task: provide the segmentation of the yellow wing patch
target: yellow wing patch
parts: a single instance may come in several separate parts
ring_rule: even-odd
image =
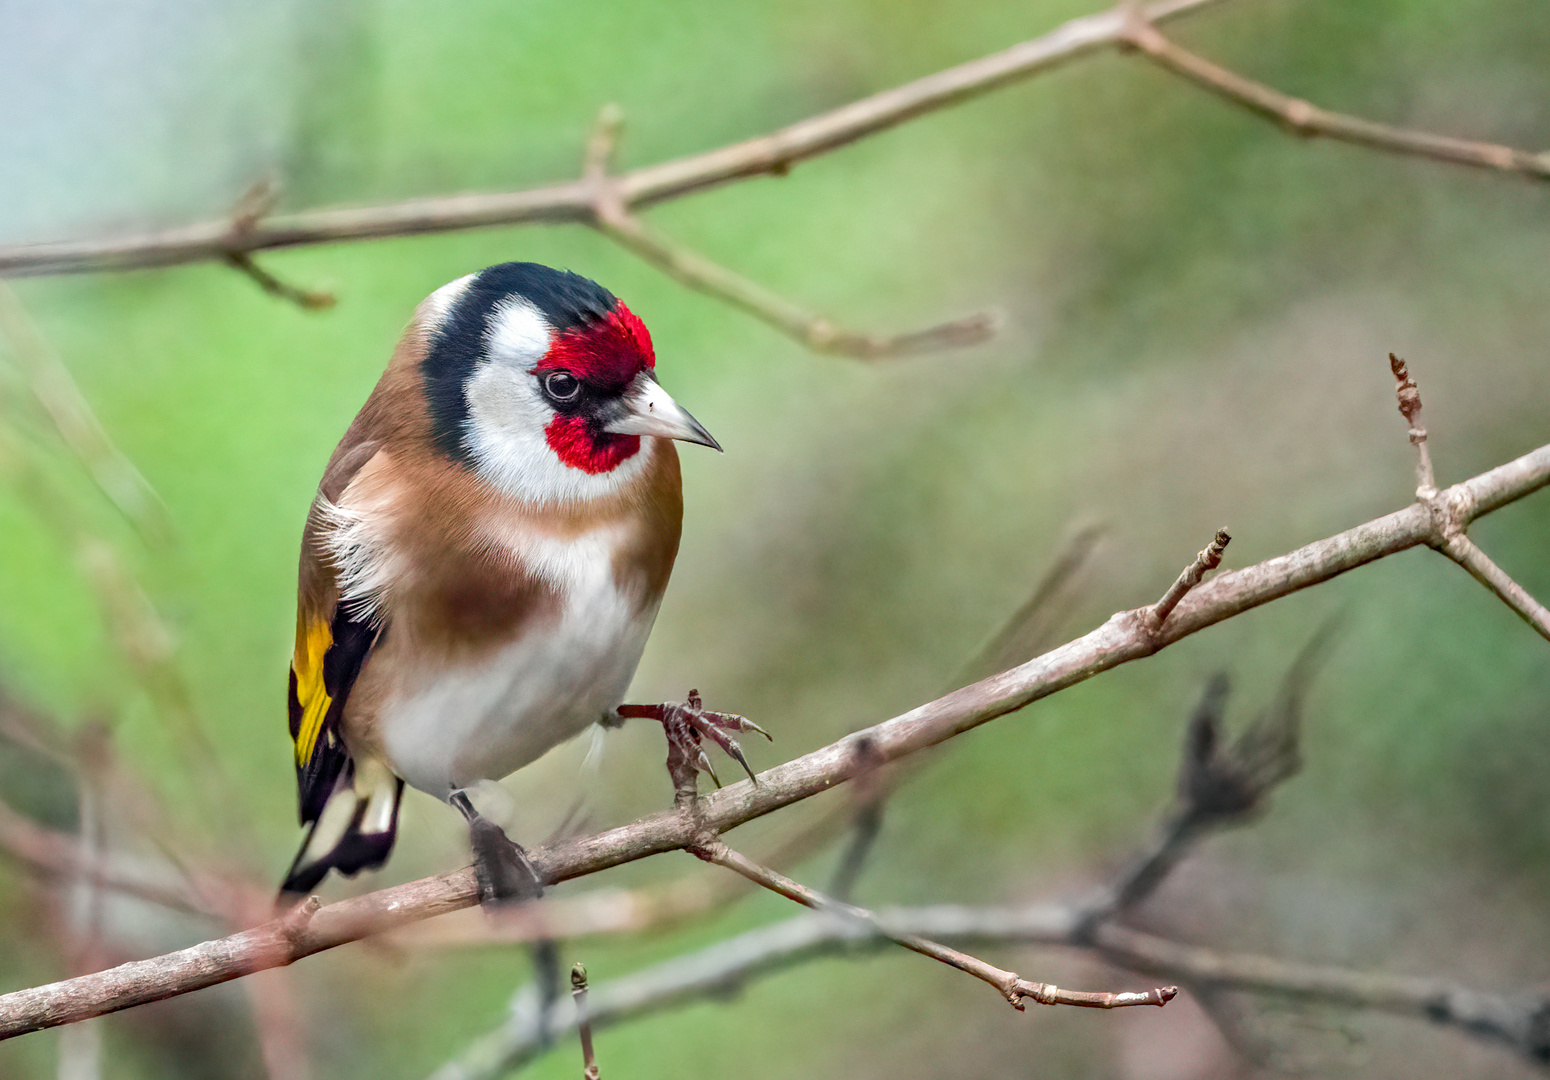
[[[305,766],[311,757],[332,701],[324,682],[324,658],[333,642],[329,623],[320,620],[298,625],[296,645],[292,665],[295,682],[296,703],[301,714],[300,724],[294,736],[297,768]]]

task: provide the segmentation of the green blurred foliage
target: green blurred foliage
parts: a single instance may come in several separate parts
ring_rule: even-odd
[[[339,292],[335,310],[300,312],[219,265],[15,283],[114,439],[167,502],[178,536],[164,551],[143,547],[56,453],[47,475],[95,531],[111,538],[168,622],[215,761],[193,752],[119,654],[68,540],[14,484],[0,492],[0,678],[62,723],[109,719],[124,766],[158,794],[180,852],[277,877],[296,839],[283,705],[297,539],[322,463],[376,378],[414,304],[437,285],[489,263],[520,257],[581,270],[625,297],[653,330],[664,382],[725,444],[727,455],[685,454],[687,517],[678,571],[631,696],[675,699],[691,684],[777,733],[754,761],[764,767],[932,697],[1024,597],[1075,522],[1102,520],[1110,529],[1067,636],[1156,597],[1219,524],[1233,529],[1229,567],[1266,558],[1403,505],[1414,478],[1384,354],[1400,352],[1419,378],[1441,479],[1450,483],[1547,441],[1550,225],[1542,186],[1289,135],[1118,53],[1090,58],[798,167],[651,211],[663,230],[749,276],[859,329],[904,330],[991,304],[1008,314],[1006,334],[976,351],[867,366],[815,356],[579,228],[503,229],[287,251],[260,260],[285,280]],[[920,771],[893,803],[862,901],[1008,900],[1080,890],[1142,840],[1169,799],[1182,724],[1209,671],[1233,672],[1237,723],[1266,703],[1298,647],[1331,614],[1344,615],[1340,641],[1311,698],[1305,768],[1259,825],[1210,845],[1167,889],[1151,917],[1206,942],[1510,987],[1543,977],[1550,857],[1545,642],[1440,557],[1413,551],[1232,622],[966,736]],[[1085,5],[858,0],[767,5],[360,0],[268,4],[272,18],[198,22],[236,61],[161,74],[166,108],[190,121],[179,153],[135,175],[163,177],[149,221],[233,205],[261,165],[283,178],[286,208],[518,187],[571,176],[598,108],[616,101],[628,118],[621,165],[648,163],[738,140],[1047,30]],[[1225,1052],[1188,1004],[1153,1015],[1010,1015],[981,987],[915,957],[813,964],[707,1004],[601,1034],[603,1075],[999,1075],[1034,1062],[1059,1075],[1218,1075]],[[1550,142],[1550,30],[1540,0],[1239,0],[1177,24],[1177,37],[1225,64],[1333,109],[1535,149]],[[527,969],[521,952],[421,954],[356,947],[311,959],[289,973],[319,1077],[421,1076],[498,1022]],[[113,1076],[260,1076],[240,988],[107,1021]],[[1503,1075],[1503,1057],[1401,1021],[1270,1011],[1279,1035],[1334,1075],[1401,1076],[1424,1060],[1454,1075]],[[666,805],[657,734],[617,733],[598,779],[578,772],[574,746],[514,778],[524,840],[541,840],[581,792],[596,826]],[[786,913],[761,897],[666,936],[572,944],[598,982]],[[62,962],[47,937],[19,935],[48,917],[23,875],[7,869],[0,885],[0,966],[10,987],[59,977]],[[1542,495],[1478,525],[1474,535],[1531,592],[1550,597],[1550,504]],[[400,848],[387,870],[328,895],[451,868],[465,856],[454,814],[412,795]],[[996,961],[1063,984],[1134,981],[1073,959],[1012,951]],[[0,1075],[51,1075],[53,1034],[0,1045]],[[69,803],[0,762],[7,800],[65,822]],[[217,122],[214,103],[248,82],[265,130]],[[694,869],[683,856],[613,872],[611,883],[660,881]],[[140,927],[144,948],[188,944],[199,927]],[[536,1076],[574,1075],[568,1046],[533,1067]],[[735,842],[753,850],[782,830],[766,821]],[[820,884],[834,861],[828,853],[795,869]],[[186,1034],[215,1026],[234,1033],[214,1048]],[[74,114],[62,109],[52,136],[68,146]],[[264,50],[258,76],[237,61]]]

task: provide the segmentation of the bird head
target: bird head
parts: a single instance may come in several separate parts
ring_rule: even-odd
[[[642,437],[683,440],[721,449],[715,439],[656,382],[651,338],[643,322],[610,292],[585,277],[532,263],[505,263],[443,285],[423,303],[418,316],[428,335],[420,371],[437,447],[507,493],[536,501],[588,497],[613,491],[642,467]]]

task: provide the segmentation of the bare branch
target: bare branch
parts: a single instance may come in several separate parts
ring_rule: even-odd
[[[617,207],[599,214],[595,223],[598,230],[682,283],[751,314],[814,351],[865,360],[875,360],[979,344],[993,337],[1001,321],[995,313],[983,312],[920,330],[888,337],[876,337],[843,329],[824,317],[805,310],[769,290],[667,239],[639,218]]]
[[[1159,31],[1143,8],[1126,30],[1126,42],[1163,68],[1229,101],[1279,123],[1300,136],[1322,136],[1373,149],[1519,175],[1539,181],[1550,179],[1550,153],[1532,153],[1505,146],[1443,136],[1416,130],[1397,127],[1323,109],[1235,73],[1181,47]]]
[[[1178,781],[1178,805],[1167,815],[1155,841],[1109,886],[1087,905],[1080,936],[1088,940],[1099,923],[1120,915],[1146,900],[1211,829],[1245,824],[1262,810],[1271,791],[1297,772],[1301,764],[1299,749],[1302,699],[1333,638],[1334,623],[1325,624],[1301,650],[1283,679],[1271,704],[1227,746],[1223,739],[1228,681],[1220,672],[1210,680],[1187,728]]]
[[[1151,617],[1157,627],[1161,627],[1186,594],[1203,580],[1205,574],[1219,567],[1224,550],[1231,538],[1225,529],[1219,529],[1211,543],[1198,554],[1194,562],[1183,571],[1164,595],[1151,610]]]
[[[337,299],[333,293],[325,291],[309,291],[283,281],[258,265],[249,252],[233,249],[225,254],[226,261],[234,268],[249,276],[266,292],[278,298],[294,303],[305,310],[322,310],[335,306]]]
[[[1421,420],[1422,405],[1418,387],[1410,375],[1404,361],[1391,352],[1389,356],[1391,370],[1396,380],[1396,392],[1399,410],[1409,426],[1409,439],[1417,451],[1418,498],[1425,499],[1436,491],[1435,476],[1427,445],[1427,432]]]
[[[621,185],[607,174],[622,128],[622,112],[611,104],[602,109],[587,148],[582,177],[595,194],[591,223],[598,231],[687,286],[741,309],[815,351],[869,360],[980,343],[994,334],[999,320],[989,312],[892,338],[877,338],[844,330],[822,316],[812,314],[761,286],[668,239],[631,212],[624,201]]]
[[[1154,607],[1118,613],[1091,632],[1022,665],[956,691],[765,772],[696,800],[695,818],[669,810],[596,835],[538,848],[530,853],[545,883],[553,883],[703,841],[706,829],[715,835],[851,780],[864,766],[854,747],[859,739],[872,745],[864,760],[885,763],[903,758],[1127,662],[1149,656],[1177,640],[1266,603],[1400,551],[1438,541],[1436,520],[1428,507],[1419,503],[1255,566],[1222,573],[1185,595],[1161,629],[1154,629]],[[0,1038],[79,1020],[209,986],[473,904],[478,892],[471,867],[391,888],[326,906],[300,933],[289,934],[272,922],[226,938],[73,980],[0,995]],[[1465,523],[1550,484],[1549,444],[1440,493]]]
[[[618,177],[622,205],[633,210],[750,177],[785,174],[792,166],[924,115],[965,101],[1126,40],[1127,26],[1120,9],[1072,20],[1042,36],[801,121],[773,133],[695,155],[633,170]],[[233,250],[248,252],[309,244],[431,233],[503,224],[589,222],[593,213],[595,188],[586,179],[511,193],[457,195],[369,207],[321,210],[266,217],[241,234],[241,247],[233,247],[232,221],[219,220],[146,235],[103,241],[61,242],[0,248],[0,276],[112,270],[223,259]],[[1146,21],[1156,24],[1203,8],[1216,0],[1163,0],[1144,9]]]
[[[1096,945],[1107,959],[1132,970],[1216,986],[1337,1005],[1391,1012],[1423,1018],[1435,1024],[1456,1028],[1470,1036],[1508,1046],[1535,1065],[1550,1063],[1550,998],[1543,993],[1502,994],[1474,991],[1453,979],[1400,976],[1299,963],[1249,954],[1233,954],[1187,945],[1110,923],[1098,928]]]
[[[830,913],[807,913],[748,932],[590,989],[588,1012],[595,1030],[683,1005],[686,1001],[720,997],[730,987],[826,956],[875,951],[893,944],[889,934],[910,934],[977,947],[1017,944],[1084,948],[1081,911],[1062,904],[1041,903],[1017,907],[938,906],[878,909],[875,925]],[[1473,991],[1450,979],[1398,976],[1284,962],[1273,958],[1208,950],[1110,924],[1099,930],[1098,954],[1120,967],[1176,981],[1406,1015],[1454,1029],[1470,1037],[1507,1046],[1537,1065],[1550,1059],[1550,998],[1542,993],[1498,994]],[[534,994],[524,993],[515,1000],[510,1018],[433,1075],[432,1080],[491,1080],[521,1067],[574,1027],[557,1016],[541,1023]]]
[[[1550,641],[1550,612],[1493,561],[1461,531],[1450,536],[1439,548],[1441,552],[1465,569],[1478,581],[1489,589],[1543,637]]]
[[[576,1022],[583,1054],[584,1072],[584,1080],[599,1080],[599,1069],[596,1063],[593,1044],[587,998],[588,986],[586,968],[579,962],[572,968],[571,979],[573,996],[576,1008]]]
[[[717,839],[688,848],[696,856],[727,868],[768,889],[816,911],[833,912],[868,925],[894,943],[958,969],[995,987],[1014,1008],[1023,1011],[1025,998],[1047,1005],[1066,1005],[1104,1009],[1148,1005],[1163,1006],[1177,994],[1177,986],[1158,987],[1146,992],[1120,993],[1071,991],[1046,983],[1030,981],[956,949],[918,935],[890,931],[868,910],[824,896],[745,857]]]

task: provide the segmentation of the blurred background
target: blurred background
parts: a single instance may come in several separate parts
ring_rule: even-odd
[[[0,346],[0,680],[9,734],[0,741],[0,795],[19,815],[99,844],[262,883],[277,882],[298,841],[284,704],[300,526],[327,456],[374,383],[415,303],[444,281],[517,258],[578,270],[623,296],[653,331],[663,381],[727,449],[684,453],[686,520],[680,563],[630,697],[672,701],[692,686],[776,734],[751,752],[763,769],[936,696],[1027,595],[1077,527],[1106,527],[1058,635],[1076,637],[1116,610],[1154,601],[1219,525],[1234,533],[1225,565],[1246,566],[1405,505],[1415,478],[1385,354],[1405,356],[1420,384],[1440,483],[1457,481],[1550,441],[1550,203],[1532,182],[1293,137],[1132,57],[1104,52],[797,167],[650,210],[651,222],[702,253],[851,328],[891,334],[994,306],[1007,328],[988,346],[870,365],[814,354],[579,227],[503,228],[260,254],[281,279],[338,294],[336,308],[304,312],[222,265],[14,280],[14,293],[113,441],[166,505],[127,522],[31,398],[41,352]],[[1148,927],[1203,944],[1514,991],[1550,979],[1550,669],[1545,642],[1450,562],[1415,550],[1259,610],[957,739],[899,790],[856,895],[860,903],[1006,902],[1081,895],[1146,841],[1170,800],[1183,725],[1211,672],[1232,675],[1231,724],[1266,705],[1298,649],[1332,616],[1342,629],[1308,699],[1303,769],[1259,823],[1208,842],[1144,909]],[[626,116],[620,166],[644,165],[748,137],[1030,37],[1095,8],[1081,1],[794,0],[790,3],[329,0],[73,0],[45,5],[0,0],[0,243],[104,237],[226,216],[256,180],[278,178],[281,210],[531,186],[575,175],[592,119],[612,101]],[[977,982],[905,952],[813,963],[598,1036],[603,1076],[987,1076],[1222,1077],[1254,1074],[1187,995],[1164,1010],[1011,1012]],[[315,1077],[423,1077],[500,1023],[530,968],[522,947],[447,947],[359,944],[305,960],[256,992],[239,983],[91,1024],[0,1043],[0,1076],[71,1076],[101,1039],[103,1077],[263,1078],[253,1007],[270,1008]],[[1361,116],[1536,150],[1550,143],[1550,29],[1541,0],[1232,0],[1172,25],[1176,39],[1288,93]],[[7,990],[199,941],[226,928],[118,898],[83,916],[78,895],[0,860],[0,981]],[[1415,1020],[1243,998],[1235,1007],[1289,1062],[1328,1076],[1529,1076],[1512,1055]],[[519,840],[540,843],[581,803],[585,828],[603,828],[670,804],[659,731],[613,732],[595,775],[569,745],[511,780]],[[790,913],[784,900],[757,896],[657,933],[566,943],[598,984]],[[443,806],[411,793],[397,853],[383,872],[325,885],[325,900],[458,867],[468,859],[461,821]],[[1550,598],[1550,497],[1540,494],[1480,522],[1471,535],[1533,594]],[[1069,953],[1003,948],[984,955],[1031,978],[1099,990],[1151,985]],[[560,888],[559,895],[714,875],[676,854]],[[825,805],[747,826],[731,842],[759,854]],[[574,1076],[580,1063],[572,1042],[528,1068],[535,1076]],[[831,844],[787,868],[822,887],[837,861]],[[84,803],[57,748],[92,762]]]

